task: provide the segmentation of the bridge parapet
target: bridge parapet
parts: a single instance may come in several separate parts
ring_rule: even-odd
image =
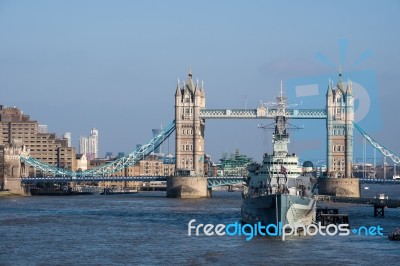
[[[77,176],[72,177],[70,176],[66,176],[64,177],[21,177],[19,181],[23,184],[33,184],[50,182],[67,183],[75,183],[94,182],[117,181],[141,181],[145,182],[154,181],[167,181],[168,177],[166,176],[125,176],[121,177],[113,176],[105,177],[91,176],[93,177]],[[221,186],[224,186],[236,184],[240,184],[244,182],[245,178],[240,176],[238,177],[207,177],[207,187],[210,188]]]
[[[200,109],[200,117],[206,119],[273,119],[277,114],[278,110],[273,108],[267,108],[263,106],[256,109]],[[285,117],[293,119],[326,119],[327,113],[325,109],[287,109],[285,112]]]
[[[384,206],[392,208],[396,208],[400,207],[400,200],[390,199],[384,198],[386,199],[374,198],[367,198],[345,197],[340,197],[324,195],[315,195],[314,198],[315,200],[325,202],[335,202],[348,203],[361,204],[365,204],[377,206]]]

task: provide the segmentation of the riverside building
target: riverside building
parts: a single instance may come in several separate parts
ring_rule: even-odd
[[[76,156],[74,147],[68,147],[68,139],[57,138],[55,133],[48,133],[41,128],[38,122],[30,119],[29,115],[25,115],[21,110],[15,107],[5,107],[0,104],[0,145],[12,144],[15,142],[22,142],[30,151],[30,156],[46,163],[63,168],[69,169],[75,171],[76,166],[75,161]],[[30,174],[39,176],[43,174],[36,171],[32,168],[29,169]]]

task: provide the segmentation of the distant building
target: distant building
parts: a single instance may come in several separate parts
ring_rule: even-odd
[[[170,156],[166,159],[165,157],[161,157],[156,155],[148,155],[143,159],[135,164],[120,171],[108,175],[117,176],[170,176],[174,174],[175,170],[175,159]],[[114,160],[98,159],[94,159],[96,160],[91,160],[89,164],[89,168],[93,168],[98,167],[105,164],[113,161]],[[115,185],[117,184],[111,183],[106,183],[109,185]]]
[[[161,133],[161,129],[152,129],[153,137],[153,138],[160,134]],[[154,151],[154,153],[159,154],[161,153],[162,149],[162,145],[158,146]]]
[[[105,159],[109,160],[113,158],[113,153],[111,152],[106,152]]]
[[[80,137],[80,143],[79,141],[80,146],[79,150],[81,154],[85,154],[88,160],[93,160],[97,158],[98,158],[98,150],[99,134],[97,129],[96,128],[92,128],[91,133],[89,137],[84,136]]]
[[[214,176],[213,173],[212,164],[213,166],[213,164],[211,160],[211,156],[206,154],[204,156],[204,176]]]
[[[47,133],[47,126],[41,125],[36,121],[30,119],[29,115],[24,115],[22,111],[15,107],[5,107],[0,104],[0,145],[11,144],[17,142],[22,142],[30,151],[30,156],[43,162],[56,166],[69,169],[75,171],[75,149],[72,147],[68,147],[67,139],[62,139],[56,138],[56,133]],[[38,176],[45,173],[42,173],[38,170],[31,168],[29,174]]]
[[[85,154],[77,154],[76,157],[76,167],[77,171],[84,171],[88,169],[88,162],[87,158]]]
[[[68,148],[69,147],[73,146],[71,144],[71,132],[66,132],[63,137],[66,139],[67,139],[68,143],[67,141],[68,144]]]
[[[79,140],[79,153],[81,154],[85,154],[87,156],[89,152],[88,138],[87,137],[83,137],[81,136]]]
[[[246,176],[247,174],[247,165],[253,161],[252,158],[250,158],[245,155],[240,154],[238,149],[237,148],[234,154],[233,154],[228,158],[224,158],[220,159],[220,163],[218,168],[218,175],[221,176]]]
[[[38,124],[38,133],[48,133],[48,126],[46,125]]]
[[[92,127],[91,134],[89,137],[89,153],[93,159],[96,158],[98,158],[98,150],[99,134],[97,129]]]

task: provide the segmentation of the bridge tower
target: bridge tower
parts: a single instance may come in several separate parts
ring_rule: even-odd
[[[176,159],[176,170],[178,175],[200,176],[204,175],[204,136],[205,120],[199,117],[200,109],[205,108],[205,98],[203,84],[203,82],[200,87],[197,79],[196,86],[193,81],[191,69],[190,68],[187,81],[181,86],[179,79],[175,95],[175,113],[176,135],[175,139]]]
[[[9,144],[1,148],[1,156],[0,161],[2,164],[3,169],[2,170],[3,180],[0,180],[4,189],[9,190],[12,194],[26,195],[30,195],[29,188],[21,184],[21,177],[27,177],[29,171],[28,166],[20,162],[20,155],[29,155],[29,149],[25,148],[27,147],[21,143],[17,142],[13,142],[12,144]]]
[[[207,179],[204,175],[204,138],[205,120],[200,117],[200,109],[205,108],[205,98],[203,81],[200,86],[198,80],[194,84],[191,67],[190,67],[187,80],[182,85],[178,78],[178,82],[175,94],[175,123],[176,127],[175,134],[175,150],[176,154],[175,175],[167,179],[167,196],[172,197],[195,198],[208,196],[207,185]]]
[[[359,197],[359,184],[358,179],[352,179],[353,143],[354,99],[352,89],[352,83],[348,81],[346,88],[344,88],[341,71],[339,73],[339,81],[334,88],[333,81],[329,81],[326,97],[326,101],[327,117],[326,121],[327,133],[327,179],[320,179],[320,194],[338,195],[343,196]]]

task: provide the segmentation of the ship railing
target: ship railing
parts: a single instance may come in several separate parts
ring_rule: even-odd
[[[258,191],[250,192],[244,193],[244,198],[254,198],[261,197],[267,195],[269,195],[270,194],[268,190],[269,189],[259,189]]]

